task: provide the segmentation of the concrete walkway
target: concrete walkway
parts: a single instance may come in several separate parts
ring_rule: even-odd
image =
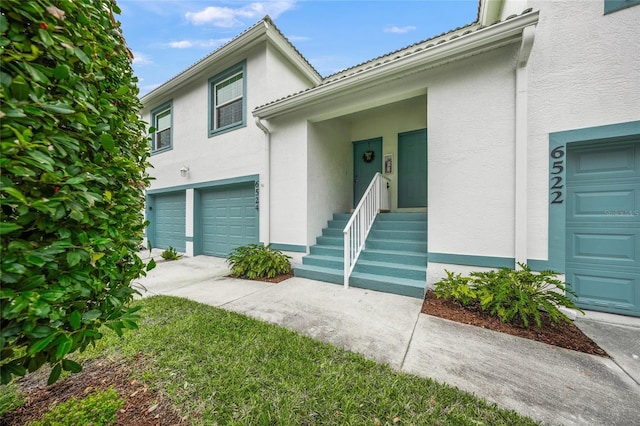
[[[421,300],[354,288],[345,291],[342,286],[300,278],[293,278],[277,284],[226,278],[228,271],[224,259],[202,256],[170,262],[160,261],[157,267],[136,283],[144,296],[160,294],[183,297],[264,320],[364,355],[370,359],[389,364],[392,368],[443,382],[547,424],[580,425],[640,425],[640,318],[592,313],[575,321],[579,327],[611,355],[610,359],[585,354],[480,328],[421,314]]]

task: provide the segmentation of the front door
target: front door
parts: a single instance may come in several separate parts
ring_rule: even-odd
[[[382,138],[375,138],[367,140],[353,142],[354,164],[354,199],[353,206],[356,207],[366,190],[371,181],[377,172],[382,172]]]
[[[427,129],[421,129],[419,130],[398,134],[398,208],[427,207]]]
[[[640,141],[635,140],[623,142],[612,142],[569,146],[566,176],[567,194],[566,217],[566,280],[578,295],[577,304],[586,309],[640,316]]]

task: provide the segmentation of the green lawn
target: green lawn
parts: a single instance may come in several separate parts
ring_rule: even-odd
[[[277,326],[234,313],[178,298],[161,296],[142,300],[140,329],[126,332],[122,340],[109,331],[88,356],[134,357],[139,352],[150,358],[140,377],[153,387],[163,390],[183,413],[191,418],[194,424],[257,425],[369,425],[379,424],[426,425],[430,424],[447,425],[524,425],[536,423],[511,411],[506,411],[466,393],[430,380],[397,372],[387,366]]]

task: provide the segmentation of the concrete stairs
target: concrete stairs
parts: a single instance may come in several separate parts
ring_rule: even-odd
[[[364,251],[360,255],[350,279],[350,286],[420,298],[424,298],[426,284],[427,246],[427,213],[382,213],[378,215],[366,242]],[[309,248],[311,252],[302,259],[302,264],[294,268],[295,275],[301,277],[339,284],[343,284],[343,236],[342,231],[350,217],[350,214],[334,214],[327,227],[323,229],[321,236],[317,237],[317,244]]]

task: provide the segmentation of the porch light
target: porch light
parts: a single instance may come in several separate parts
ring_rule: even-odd
[[[187,177],[190,170],[189,166],[187,165],[183,165],[179,170],[181,177]]]

